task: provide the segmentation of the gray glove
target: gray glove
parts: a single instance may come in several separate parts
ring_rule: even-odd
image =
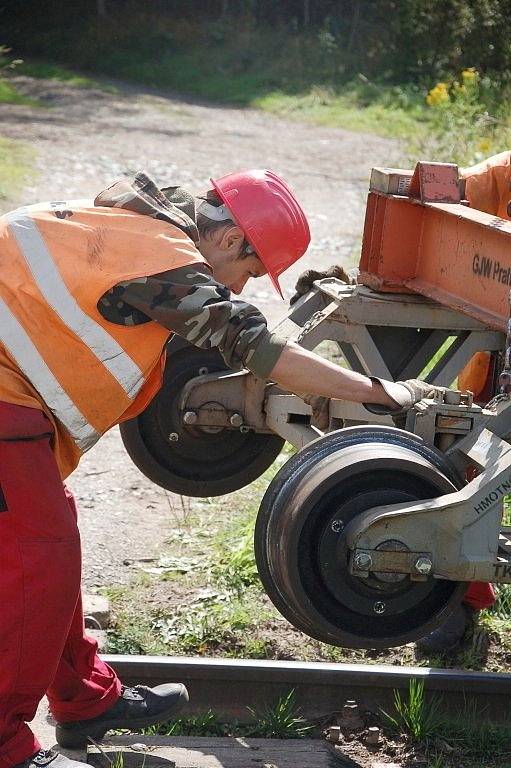
[[[448,389],[442,386],[438,386],[416,379],[412,379],[404,381],[392,382],[376,377],[370,377],[372,381],[378,382],[387,394],[391,398],[395,401],[396,407],[393,409],[383,405],[372,403],[364,403],[364,407],[371,413],[389,415],[395,415],[403,411],[409,410],[412,406],[421,400],[426,398],[431,399],[436,399]]]
[[[311,407],[312,413],[311,424],[324,432],[327,430],[330,422],[330,399],[324,396],[312,395],[307,394],[301,397]]]
[[[299,277],[295,286],[295,292],[290,301],[291,306],[301,297],[307,293],[312,289],[314,281],[326,278],[336,278],[347,284],[356,284],[356,279],[351,275],[340,265],[333,265],[327,269],[322,271],[310,269],[303,272]]]

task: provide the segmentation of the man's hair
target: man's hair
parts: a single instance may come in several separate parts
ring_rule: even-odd
[[[223,219],[218,221],[210,218],[200,212],[200,202],[205,200],[208,204],[217,208],[223,204],[215,190],[210,189],[203,194],[197,197],[198,203],[196,221],[200,239],[210,239],[214,233],[237,224],[232,218]],[[254,252],[247,240],[245,241],[240,254],[238,258],[243,259],[251,255]]]
[[[221,221],[212,220],[203,214],[198,209],[196,220],[200,238],[203,239],[208,239],[218,230],[235,225],[235,222],[231,219],[225,219]],[[204,200],[211,205],[215,207],[219,207],[223,204],[215,190],[209,190],[202,195],[198,196],[199,203],[198,207],[200,210],[200,201]]]

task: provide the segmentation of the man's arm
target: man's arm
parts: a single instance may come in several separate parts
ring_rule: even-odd
[[[316,395],[382,406],[390,411],[399,406],[408,407],[425,395],[421,384],[418,389],[399,383],[383,382],[343,368],[268,331],[266,320],[257,308],[245,302],[232,299],[229,289],[215,281],[210,270],[205,266],[195,265],[119,284],[102,297],[98,305],[99,310],[109,321],[129,325],[142,323],[152,319],[197,346],[204,348],[218,347],[228,366],[234,369],[247,368],[260,378],[272,380],[292,392]]]
[[[329,398],[342,399],[362,403],[374,403],[384,405],[390,408],[396,408],[396,402],[388,396],[377,380],[338,366],[331,362],[303,348],[292,342],[288,342],[278,359],[268,378],[288,390],[298,393],[309,393]]]
[[[257,308],[248,303],[233,298],[228,288],[214,280],[210,269],[205,265],[193,265],[193,267],[183,267],[163,273],[121,283],[104,295],[98,304],[99,311],[110,322],[127,325],[136,325],[152,319],[196,346],[203,348],[218,348],[230,369],[238,370],[245,367],[261,378],[267,378],[286,344],[285,340],[268,331],[266,318]]]

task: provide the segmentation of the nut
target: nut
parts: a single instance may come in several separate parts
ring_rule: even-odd
[[[168,438],[170,442],[177,442],[179,439],[179,435],[177,434],[179,433],[173,432],[169,434]]]
[[[243,417],[241,414],[237,413],[233,413],[230,418],[230,423],[233,427],[238,428],[242,426],[243,422]]]
[[[433,566],[432,562],[429,558],[425,557],[420,557],[415,561],[415,566],[416,571],[422,575],[427,575],[431,573]]]
[[[363,552],[359,552],[356,556],[354,560],[355,567],[360,570],[368,570],[372,564],[372,559],[370,554]]]
[[[186,413],[185,411],[183,418],[183,422],[187,425],[192,425],[196,423],[198,419],[197,413],[194,411],[187,411]]]
[[[331,529],[334,533],[338,533],[342,531],[344,529],[344,525],[343,521],[339,519],[336,519],[332,521],[331,525]]]

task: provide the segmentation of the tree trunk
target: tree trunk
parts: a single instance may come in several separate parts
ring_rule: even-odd
[[[303,24],[304,28],[308,27],[310,23],[310,0],[303,0]]]

